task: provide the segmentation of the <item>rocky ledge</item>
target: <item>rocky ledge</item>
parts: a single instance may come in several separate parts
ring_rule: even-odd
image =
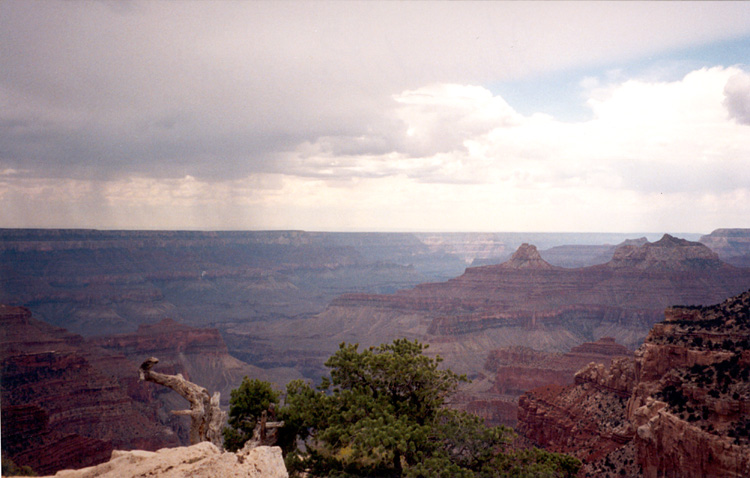
[[[244,449],[236,453],[223,452],[209,442],[204,442],[188,447],[167,448],[152,452],[139,450],[127,451],[113,451],[110,461],[91,467],[75,470],[63,470],[54,475],[55,478],[130,478],[152,476],[158,476],[164,478],[212,478],[216,477],[231,478],[287,478],[288,474],[285,467],[280,448],[263,446]]]
[[[592,364],[577,372],[574,386],[538,388],[519,399],[519,431],[536,444],[552,450],[570,453],[585,461],[583,476],[609,477],[622,476],[643,476],[647,478],[665,478],[691,476],[740,478],[750,475],[750,291],[716,305],[707,307],[674,307],[667,309],[665,320],[656,325],[632,359],[616,359],[608,369],[602,365]]]

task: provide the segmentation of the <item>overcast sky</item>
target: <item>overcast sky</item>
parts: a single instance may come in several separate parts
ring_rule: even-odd
[[[293,229],[355,231],[518,231],[707,232],[720,227],[750,227],[750,2],[479,2],[226,2],[133,1],[69,2],[3,0],[0,11],[0,227],[74,227],[138,229]]]

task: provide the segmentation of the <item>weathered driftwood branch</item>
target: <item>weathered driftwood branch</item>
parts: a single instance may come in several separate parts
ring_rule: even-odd
[[[171,411],[176,415],[185,415],[191,417],[190,436],[191,445],[205,441],[209,441],[218,447],[222,449],[222,429],[226,420],[226,413],[219,408],[220,392],[215,392],[212,397],[205,388],[184,379],[181,374],[173,375],[162,374],[151,370],[158,362],[158,358],[152,357],[143,362],[139,369],[140,380],[150,381],[170,388],[179,394],[190,403],[190,410]]]

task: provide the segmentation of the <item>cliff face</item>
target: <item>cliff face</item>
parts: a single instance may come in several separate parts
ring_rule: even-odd
[[[741,267],[750,267],[750,229],[718,229],[709,234],[701,237],[699,241],[718,253],[719,257],[731,264]]]
[[[554,384],[564,385],[574,383],[574,377],[577,371],[592,362],[603,364],[607,367],[613,359],[631,356],[632,352],[625,347],[616,343],[612,337],[606,337],[594,342],[589,342],[573,348],[565,354],[557,353],[549,353],[523,347],[513,347],[490,351],[484,369],[495,373],[493,390],[503,394],[521,394],[526,391],[545,385]]]
[[[228,407],[231,390],[240,384],[244,376],[270,381],[279,380],[283,383],[301,377],[298,371],[281,368],[266,370],[245,363],[229,355],[226,344],[216,329],[190,327],[168,318],[155,324],[141,325],[135,333],[92,338],[87,342],[112,353],[123,355],[132,362],[140,365],[147,357],[156,356],[159,360],[158,370],[169,374],[181,373],[185,378],[206,388],[212,392],[219,391],[221,395],[221,405]],[[166,410],[181,409],[185,406],[184,400],[175,393],[166,388],[151,385],[153,392],[166,406]]]
[[[518,432],[533,442],[549,450],[571,454],[582,460],[585,464],[583,475],[595,477],[621,476],[619,470],[625,470],[624,476],[632,477],[639,476],[630,442],[632,435],[625,419],[625,411],[633,379],[633,361],[628,359],[618,359],[613,361],[608,371],[600,364],[592,364],[575,376],[575,385],[539,387],[519,398]]]
[[[636,353],[635,362],[637,382],[628,409],[628,418],[636,430],[634,439],[639,461],[647,477],[707,476],[738,477],[750,475],[750,291],[715,306],[699,308],[672,308],[667,310],[665,322],[656,325],[643,345]]]
[[[154,449],[178,444],[177,438],[171,430],[158,424],[158,406],[147,387],[137,381],[136,366],[124,358],[87,345],[81,337],[35,320],[27,309],[0,305],[0,353],[2,385],[2,452],[20,465],[28,465],[38,472],[49,473],[59,469],[86,466],[106,460],[114,447]]]
[[[586,461],[585,476],[618,476],[622,469],[625,476],[668,477],[698,476],[711,477],[738,477],[750,475],[750,303],[750,291],[715,306],[667,309],[664,321],[656,325],[632,359],[617,359],[608,370],[602,365],[593,364],[577,372],[574,386],[534,389],[519,399],[519,430],[538,445],[573,454]]]

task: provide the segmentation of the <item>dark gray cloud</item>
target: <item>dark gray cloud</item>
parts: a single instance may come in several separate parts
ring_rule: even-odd
[[[0,169],[15,169],[31,176],[105,179],[131,176],[178,177],[190,175],[204,179],[232,179],[255,172],[282,172],[305,175],[325,174],[320,163],[279,159],[307,143],[323,144],[330,156],[368,155],[395,152],[419,157],[462,148],[463,138],[479,133],[477,120],[462,125],[462,115],[436,117],[426,133],[409,136],[394,95],[435,83],[480,84],[643,55],[696,42],[747,33],[750,23],[750,10],[739,4],[713,5],[710,11],[682,5],[579,4],[575,3],[528,4],[519,2],[446,3],[354,2],[33,2],[11,0],[0,3]],[[741,106],[735,94],[727,100],[730,111]]]

